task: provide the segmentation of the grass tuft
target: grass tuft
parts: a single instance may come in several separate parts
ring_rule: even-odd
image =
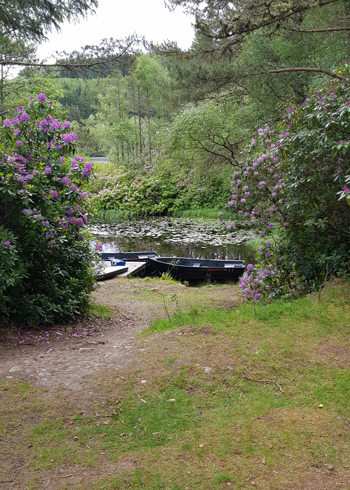
[[[111,319],[112,317],[112,313],[109,307],[105,305],[90,302],[88,306],[88,310],[87,314],[88,318],[100,318]]]

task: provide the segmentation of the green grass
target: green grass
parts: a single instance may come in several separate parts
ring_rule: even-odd
[[[134,212],[117,209],[110,209],[106,210],[95,210],[95,218],[102,220],[105,222],[110,223],[114,221],[131,219],[141,217],[142,213],[138,212]],[[219,208],[206,208],[204,209],[175,210],[170,215],[176,217],[193,218],[199,218],[218,219]]]
[[[230,484],[234,489],[249,488],[256,478],[258,488],[308,488],[320,476],[331,479],[326,467],[335,465],[334,480],[328,479],[329,487],[347,488],[346,484],[349,480],[348,453],[350,435],[347,424],[350,401],[350,282],[329,285],[321,294],[296,300],[256,306],[244,305],[227,311],[210,308],[175,312],[170,319],[156,320],[139,339],[141,348],[128,368],[103,373],[92,392],[98,394],[99,402],[90,413],[82,413],[78,406],[56,412],[52,405],[43,410],[35,390],[27,384],[21,385],[9,380],[0,385],[0,410],[3,435],[8,433],[8,425],[13,420],[19,423],[21,411],[26,430],[24,447],[30,447],[27,469],[37,475],[43,471],[70,473],[73,464],[81,474],[89,470],[88,484],[70,484],[65,481],[61,488],[88,489],[194,489],[222,490]],[[29,407],[36,416],[34,420],[29,419]]]
[[[90,318],[104,318],[108,319],[112,318],[112,313],[109,307],[105,305],[90,302],[88,306],[87,317]]]
[[[220,209],[216,208],[202,208],[200,209],[176,210],[173,211],[172,216],[176,217],[193,218],[200,218],[217,219],[219,218],[218,214]]]

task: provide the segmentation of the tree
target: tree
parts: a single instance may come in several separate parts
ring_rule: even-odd
[[[69,21],[74,20],[90,11],[99,4],[96,0],[62,0],[53,2],[52,0],[2,0],[0,3],[0,27],[1,37],[7,37],[11,39],[40,42],[45,39],[47,33],[53,27],[57,30],[65,20]]]
[[[112,160],[122,165],[127,164],[132,166],[135,159],[137,144],[136,138],[137,132],[136,126],[134,121],[130,114],[128,87],[127,81],[120,71],[115,71],[114,76],[106,78],[100,82],[100,93],[98,97],[96,120],[96,125],[92,132],[97,138],[104,150],[109,152],[109,155]]]
[[[236,107],[229,101],[223,100],[208,100],[188,105],[167,124],[160,133],[160,139],[163,149],[169,157],[180,166],[190,166],[196,168],[200,174],[212,170],[215,174],[221,169],[228,166],[232,168],[238,165],[239,155],[238,149],[244,134],[241,130],[242,126],[243,111]]]
[[[156,56],[144,55],[140,55],[137,59],[134,74],[138,87],[140,90],[140,97],[142,97],[147,120],[148,138],[148,156],[150,168],[152,166],[152,142],[151,119],[151,115],[157,115],[158,118],[162,116],[161,111],[164,106],[164,102],[166,101],[167,89],[169,85],[169,78],[166,69],[161,65],[160,60]]]

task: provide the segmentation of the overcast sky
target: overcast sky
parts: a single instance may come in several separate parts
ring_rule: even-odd
[[[38,47],[38,55],[40,59],[48,57],[56,51],[65,51],[70,52],[88,44],[97,46],[103,38],[111,38],[120,39],[133,34],[143,35],[147,40],[159,43],[166,40],[177,41],[179,47],[184,49],[189,48],[192,43],[194,31],[191,25],[193,19],[178,9],[172,12],[164,7],[164,0],[99,0],[99,5],[95,15],[89,14],[86,19],[82,19],[76,24],[63,24],[60,32],[53,31],[49,36],[49,41]]]

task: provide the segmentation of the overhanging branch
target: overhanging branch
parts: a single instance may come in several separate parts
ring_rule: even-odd
[[[309,72],[322,73],[334,78],[338,79],[344,82],[346,78],[326,70],[318,68],[297,67],[295,68],[287,68],[283,69],[269,70],[266,72],[262,72],[261,74],[273,73],[277,73],[296,72]]]
[[[299,33],[324,33],[335,32],[350,31],[350,27],[336,27],[336,28],[316,29],[292,29],[290,28],[286,30],[294,32]]]

